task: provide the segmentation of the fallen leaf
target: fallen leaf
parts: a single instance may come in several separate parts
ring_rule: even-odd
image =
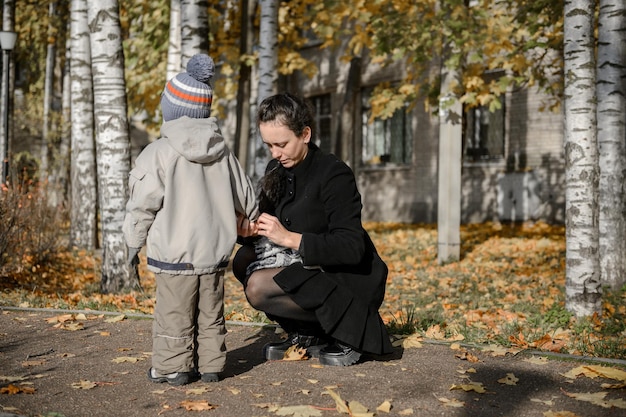
[[[241,390],[240,390],[236,388],[230,387],[226,389],[231,392],[233,395],[237,395],[241,393]]]
[[[28,379],[27,377],[23,377],[5,376],[0,376],[0,381],[14,382],[21,381]]]
[[[297,361],[304,360],[308,359],[306,348],[303,348],[296,345],[292,345],[284,352],[283,360],[288,361]]]
[[[13,395],[21,393],[29,394],[33,394],[35,393],[35,389],[31,387],[26,387],[9,384],[8,386],[0,388],[0,394],[6,394]]]
[[[350,411],[350,416],[355,417],[374,417],[374,413],[369,412],[369,409],[357,401],[351,401],[349,402],[348,403],[348,407]]]
[[[588,402],[600,406],[604,408],[610,408],[614,407],[619,408],[626,409],[626,401],[619,399],[615,399],[605,400],[606,395],[608,394],[607,392],[587,393],[569,393],[563,390],[564,393],[569,397],[574,398],[581,401]]]
[[[211,410],[216,408],[216,406],[212,405],[205,400],[201,400],[193,401],[189,400],[185,400],[180,403],[180,406],[184,408],[188,411],[200,411]]]
[[[44,359],[40,359],[42,360],[30,360],[22,362],[22,366],[25,367],[29,367],[42,365],[46,363],[46,360]]]
[[[390,413],[392,406],[390,401],[389,400],[385,400],[384,402],[379,405],[376,409],[377,411],[386,413]]]
[[[560,411],[554,412],[550,410],[544,413],[544,417],[580,417],[576,414],[568,411]]]
[[[118,315],[105,320],[104,321],[108,323],[114,323],[123,321],[126,317],[123,313],[122,315]]]
[[[444,397],[437,397],[438,400],[443,403],[444,406],[448,407],[461,408],[465,406],[465,403],[461,401],[454,399],[448,399]]]
[[[77,322],[75,323],[69,323],[60,327],[61,329],[69,331],[75,331],[84,330],[84,326],[82,322]]]
[[[80,382],[76,382],[71,384],[72,388],[77,389],[83,389],[85,390],[95,388],[97,385],[97,383],[86,380],[80,380]]]
[[[473,391],[474,391],[478,393],[485,393],[486,391],[480,382],[472,382],[468,384],[453,384],[450,388],[450,390],[462,390],[466,392]]]
[[[326,389],[325,393],[327,393],[335,400],[336,404],[336,408],[338,412],[343,413],[350,414],[350,411],[347,405],[345,400],[344,400],[336,393],[331,389]]]
[[[186,389],[186,395],[201,395],[211,391],[212,390],[206,387],[200,387],[198,388]]]
[[[544,365],[549,363],[548,358],[546,357],[541,357],[533,356],[530,358],[523,359],[523,361],[531,363],[537,365]]]
[[[122,363],[126,362],[131,363],[135,363],[139,361],[145,360],[145,358],[141,357],[131,357],[125,356],[127,357],[118,357],[111,360],[112,362],[117,363]]]
[[[414,412],[412,408],[410,408],[398,412],[399,415],[412,415]]]
[[[553,401],[551,400],[543,400],[534,398],[530,398],[531,402],[535,402],[543,404],[548,406],[552,406],[553,405]]]
[[[506,377],[499,379],[496,381],[502,384],[511,385],[516,385],[516,383],[520,380],[512,373],[507,373]]]
[[[466,351],[462,351],[461,353],[457,354],[455,354],[455,357],[462,360],[466,360],[470,362],[475,363],[480,362],[480,359],[476,356]]]
[[[297,405],[295,406],[291,406],[281,407],[276,410],[275,414],[279,416],[288,416],[292,415],[295,417],[313,417],[322,416],[321,411],[309,405]]]

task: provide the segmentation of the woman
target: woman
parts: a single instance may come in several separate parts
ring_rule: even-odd
[[[308,103],[293,95],[286,93],[267,98],[258,107],[257,122],[260,133],[273,158],[268,165],[261,198],[266,203],[255,225],[240,227],[239,234],[246,237],[254,229],[258,235],[296,255],[288,257],[287,266],[263,260],[263,249],[268,245],[258,245],[256,253],[251,245],[243,245],[234,259],[234,273],[244,283],[245,293],[251,305],[279,323],[289,335],[285,342],[267,344],[264,349],[266,360],[282,359],[285,352],[293,345],[304,347],[311,356],[319,357],[321,364],[344,366],[355,364],[364,352],[379,354],[391,353],[392,347],[386,329],[377,311],[383,300],[388,269],[378,255],[370,238],[361,223],[361,201],[353,173],[347,165],[334,156],[322,153],[313,142],[313,113]]]

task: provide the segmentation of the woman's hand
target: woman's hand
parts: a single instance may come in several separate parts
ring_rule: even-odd
[[[250,220],[241,214],[237,214],[237,232],[238,236],[244,237],[257,236],[258,230],[257,223]]]
[[[264,236],[274,243],[284,247],[290,248],[298,251],[301,241],[302,235],[298,233],[292,232],[286,229],[275,216],[272,216],[264,212],[257,220],[256,224],[258,231],[258,235]]]

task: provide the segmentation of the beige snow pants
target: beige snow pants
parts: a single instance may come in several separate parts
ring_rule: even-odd
[[[224,370],[226,358],[224,306],[224,270],[215,273],[202,275],[174,275],[163,273],[155,274],[157,287],[153,327],[153,346],[152,367],[162,375],[176,372],[188,372],[196,370],[202,373],[220,372]]]

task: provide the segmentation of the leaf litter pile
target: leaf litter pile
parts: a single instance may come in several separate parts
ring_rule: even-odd
[[[417,343],[423,338],[454,342],[471,343],[519,351],[527,349],[612,358],[626,358],[626,292],[611,293],[605,290],[602,315],[576,320],[565,308],[565,231],[563,226],[548,225],[544,223],[502,224],[488,223],[461,226],[461,261],[439,265],[437,259],[437,225],[381,223],[366,223],[365,226],[389,268],[386,297],[380,312],[396,342],[406,344]],[[145,257],[141,258],[140,273],[143,290],[116,294],[100,294],[99,289],[100,257],[84,251],[58,253],[45,265],[31,265],[28,258],[23,259],[21,270],[1,280],[2,304],[26,308],[30,307],[131,312],[151,314],[155,303],[155,279],[146,267]],[[229,270],[226,276],[225,310],[230,321],[267,322],[265,316],[249,306],[238,282]]]

